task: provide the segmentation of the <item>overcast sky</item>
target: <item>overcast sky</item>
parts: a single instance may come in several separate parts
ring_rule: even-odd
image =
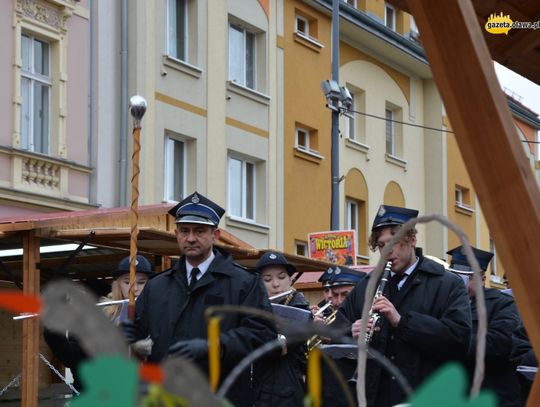
[[[495,62],[495,70],[500,82],[501,86],[509,89],[522,97],[521,103],[534,111],[538,114],[540,114],[540,86],[503,66]]]

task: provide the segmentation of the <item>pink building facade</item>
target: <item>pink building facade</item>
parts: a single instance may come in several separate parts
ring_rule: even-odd
[[[89,149],[89,75],[90,65],[89,16],[88,0],[8,0],[3,5],[0,15],[0,30],[4,43],[0,50],[0,133],[0,217],[37,212],[86,209],[96,206],[90,204],[90,184],[93,171]]]

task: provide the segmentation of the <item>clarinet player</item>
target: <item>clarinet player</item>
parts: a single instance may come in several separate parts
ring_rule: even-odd
[[[446,271],[443,266],[423,256],[420,249],[416,249],[416,230],[412,229],[392,249],[386,261],[391,263],[391,275],[384,294],[373,302],[372,310],[383,317],[372,334],[370,346],[382,353],[397,367],[415,389],[438,368],[450,360],[463,361],[466,355],[471,334],[471,316],[466,288],[460,278]],[[388,373],[373,359],[368,359],[366,371],[366,397],[368,406],[388,407],[405,402],[406,395],[393,376]],[[381,205],[373,224],[369,242],[371,249],[381,251],[404,223],[418,215],[418,211],[410,209],[385,205]],[[340,321],[352,324],[351,333],[354,338],[358,338],[365,291],[370,275],[360,282],[343,303],[338,313]]]

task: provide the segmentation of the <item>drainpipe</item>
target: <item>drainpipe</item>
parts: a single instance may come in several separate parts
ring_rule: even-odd
[[[119,206],[124,207],[126,203],[127,157],[127,123],[128,101],[127,95],[128,81],[127,82],[128,54],[128,0],[121,0],[120,54],[121,58],[120,63],[120,148],[119,171],[120,175],[119,184]]]
[[[93,37],[94,33],[93,4],[93,0],[89,0],[88,4],[89,6],[89,75],[88,84],[89,88],[88,97],[88,135],[87,139],[88,163],[88,167],[93,167],[93,92],[93,81],[94,67],[93,50],[94,42]],[[96,168],[93,168],[89,175],[88,192],[88,199],[89,203],[94,203],[92,198],[93,190],[93,184],[95,177]]]
[[[331,156],[331,177],[332,181],[331,196],[331,230],[339,230],[339,181],[339,110],[332,110]],[[332,25],[332,80],[339,84],[339,4],[340,0],[333,0]]]

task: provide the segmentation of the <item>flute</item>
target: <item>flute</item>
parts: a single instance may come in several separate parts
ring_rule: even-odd
[[[115,300],[107,301],[96,303],[96,306],[100,307],[104,307],[114,305],[121,304],[129,302],[129,299],[124,299],[122,300]],[[40,315],[36,313],[24,313],[26,314],[22,314],[13,317],[13,320],[21,320],[36,317]]]
[[[282,293],[277,294],[268,298],[270,302],[281,299],[281,298],[285,297],[295,291],[294,289],[291,289]]]

